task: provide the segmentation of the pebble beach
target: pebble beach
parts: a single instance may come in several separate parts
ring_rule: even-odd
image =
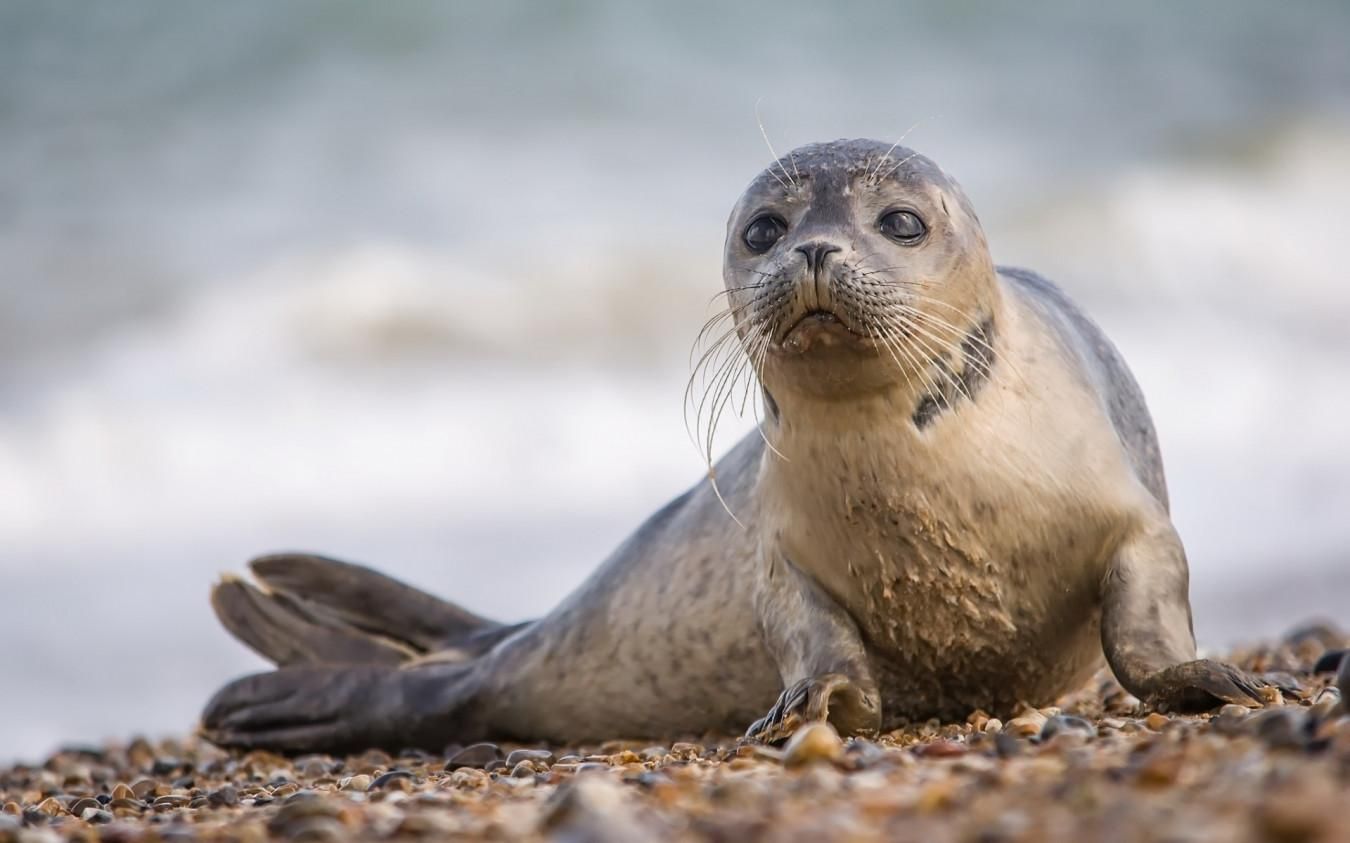
[[[595,746],[551,747],[480,744],[446,747],[442,753],[372,751],[349,757],[228,752],[193,738],[63,748],[40,763],[0,768],[0,841],[385,840],[405,839],[629,841],[659,840],[1038,841],[1350,841],[1350,717],[1342,700],[1350,691],[1350,660],[1341,658],[1350,638],[1332,627],[1314,624],[1268,644],[1227,654],[1229,660],[1272,681],[1263,709],[1230,705],[1199,716],[1149,712],[1104,673],[1051,708],[1025,707],[1004,721],[976,711],[964,723],[919,722],[880,736],[842,738],[825,724],[804,724],[780,747],[712,737],[664,743],[617,741]]]

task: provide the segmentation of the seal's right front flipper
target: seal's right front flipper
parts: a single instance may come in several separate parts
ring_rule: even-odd
[[[438,751],[451,741],[465,741],[479,737],[472,720],[472,668],[468,665],[429,665],[406,670],[379,665],[304,666],[247,676],[226,685],[210,700],[202,716],[201,735],[221,747],[267,750],[291,754],[308,752],[349,753],[375,747],[395,752],[412,748]]]
[[[784,741],[802,722],[827,721],[843,734],[877,731],[881,724],[880,697],[858,629],[852,619],[818,584],[784,557],[769,561],[756,595],[755,610],[764,640],[779,669],[786,687],[771,710],[747,730],[746,737],[769,743]]]
[[[1262,705],[1261,681],[1230,665],[1196,657],[1188,595],[1188,567],[1181,542],[1165,516],[1160,516],[1150,525],[1140,527],[1118,547],[1103,584],[1101,633],[1104,653],[1114,674],[1124,688],[1152,707],[1189,712],[1208,710],[1229,703],[1253,707]]]

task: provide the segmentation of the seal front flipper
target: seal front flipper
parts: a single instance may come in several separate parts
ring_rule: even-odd
[[[1254,707],[1262,705],[1261,681],[1232,666],[1207,659],[1197,659],[1188,596],[1188,569],[1182,545],[1170,523],[1164,517],[1138,529],[1119,546],[1103,583],[1101,628],[1103,651],[1120,685],[1150,706],[1161,709],[1192,712],[1212,709],[1227,702]]]
[[[842,735],[878,730],[881,723],[880,695],[868,664],[861,637],[852,619],[819,585],[785,558],[775,558],[767,564],[755,598],[755,611],[765,643],[777,665],[786,687],[772,709],[748,728],[745,737],[773,744],[786,739],[802,722],[829,721]]]
[[[414,748],[440,751],[451,740],[465,741],[478,736],[471,716],[474,678],[471,664],[433,664],[401,669],[382,665],[302,666],[243,677],[223,687],[208,704],[202,716],[201,736],[220,746],[294,753],[313,752],[344,753],[376,747],[392,751]]]

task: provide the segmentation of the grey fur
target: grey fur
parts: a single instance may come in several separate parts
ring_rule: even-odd
[[[963,718],[975,707],[1005,715],[1020,701],[1043,704],[1072,689],[1107,659],[1126,688],[1156,704],[1194,707],[1257,698],[1254,682],[1226,666],[1194,660],[1184,552],[1167,516],[1167,494],[1155,434],[1139,390],[1115,348],[1055,285],[1027,271],[994,268],[971,204],[957,185],[926,157],[873,141],[842,141],[797,149],[752,182],[728,219],[724,278],[742,342],[768,344],[757,364],[767,412],[763,424],[716,464],[717,491],[702,481],[655,514],[555,610],[534,623],[506,628],[420,594],[384,588],[393,603],[353,608],[355,589],[308,588],[326,574],[287,578],[274,560],[269,578],[328,617],[349,621],[338,646],[308,648],[300,666],[241,680],[221,690],[204,714],[205,735],[222,744],[293,750],[506,738],[560,742],[743,730],[774,741],[801,719],[828,718],[847,731],[892,727],[906,718]],[[352,630],[402,642],[420,653],[444,629],[445,647],[391,668],[334,664],[330,649],[350,646]],[[897,207],[923,218],[928,233],[917,243],[897,243],[881,234],[877,220]],[[276,640],[229,623],[254,616],[236,589],[216,606],[235,633],[266,654]],[[782,217],[787,234],[760,254],[740,234],[762,213]],[[322,627],[268,620],[321,637]]]

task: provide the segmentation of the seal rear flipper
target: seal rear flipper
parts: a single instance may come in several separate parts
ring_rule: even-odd
[[[271,591],[286,594],[310,604],[317,604],[341,620],[360,630],[404,643],[421,652],[432,651],[484,630],[498,628],[499,624],[363,566],[310,554],[288,553],[263,556],[253,560],[250,567],[255,577]]]
[[[221,747],[269,750],[286,753],[322,752],[338,754],[379,748],[395,752],[407,749],[441,750],[448,742],[479,737],[463,714],[471,710],[469,705],[472,671],[463,664],[401,669],[384,665],[302,666],[243,677],[224,686],[210,701],[203,712],[200,733],[204,738]]]
[[[243,643],[279,666],[326,664],[366,664],[395,666],[420,654],[400,643],[368,634],[347,625],[337,618],[325,613],[321,607],[309,606],[284,594],[267,593],[250,584],[233,577],[227,577],[213,588],[211,595],[212,606],[222,625]]]

